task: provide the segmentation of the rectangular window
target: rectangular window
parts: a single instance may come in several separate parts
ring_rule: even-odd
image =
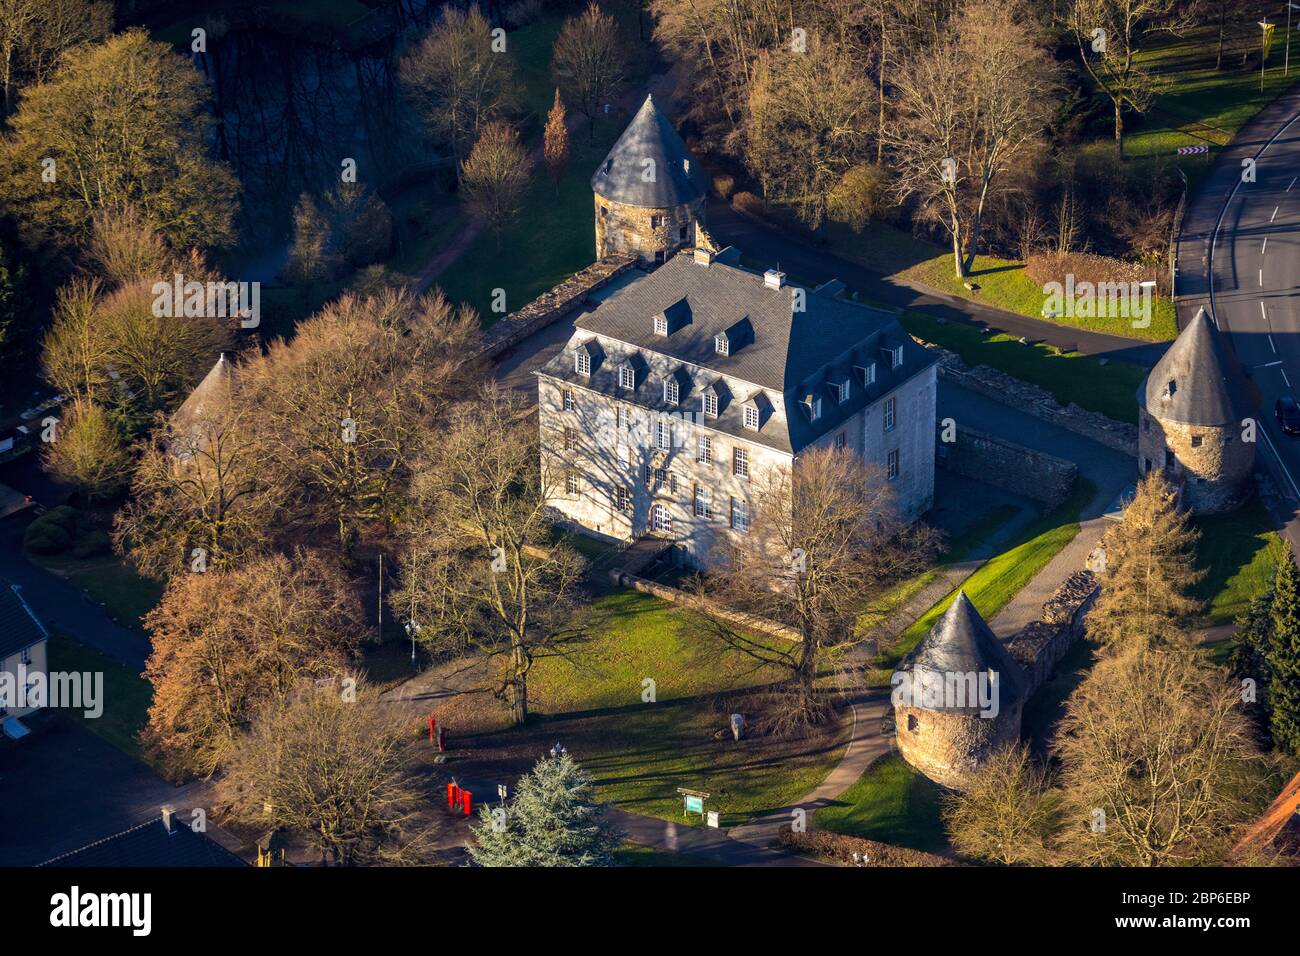
[[[580,351],[575,354],[575,369],[578,374],[585,375],[590,375],[591,369],[591,359],[589,354],[584,351]]]
[[[671,428],[670,423],[664,420],[661,420],[656,423],[656,447],[660,450],[667,451],[671,450]]]
[[[631,509],[631,502],[632,498],[630,490],[624,486],[620,486],[615,489],[614,505],[617,512],[622,513],[628,513]]]
[[[892,397],[887,399],[884,405],[884,413],[883,417],[884,431],[888,432],[894,429],[896,422],[896,398]]]
[[[654,334],[667,336],[668,332],[668,323],[665,315],[660,314],[654,317]]]
[[[620,377],[620,387],[627,389],[635,389],[635,374],[634,370],[631,366],[625,365],[620,367],[619,373]]]
[[[889,480],[894,480],[898,478],[899,474],[899,450],[895,449],[888,452],[887,467],[887,475]]]
[[[671,476],[667,469],[661,468],[654,468],[653,490],[658,491],[668,486],[671,492]]]
[[[660,215],[652,215],[650,219],[650,225],[652,229],[660,228],[663,223],[663,217]]]
[[[738,446],[733,449],[733,476],[744,478],[749,478],[749,463],[747,449]]]
[[[620,431],[626,429],[629,422],[627,406],[621,405],[617,405],[616,418],[617,427]]]
[[[679,227],[679,241],[685,241],[687,238],[688,228],[685,224]]]
[[[863,379],[864,387],[868,387],[874,384],[876,379],[876,364],[873,362],[862,368]]]
[[[706,392],[703,397],[703,409],[706,416],[714,418],[718,417],[718,410],[719,406],[717,394],[713,392]]]
[[[842,382],[834,383],[834,387],[836,391],[837,401],[842,404],[848,400],[850,396],[850,383],[847,379]]]
[[[719,355],[725,356],[729,354],[729,343],[727,337],[718,334],[715,338],[715,353]]]
[[[574,428],[565,426],[564,431],[564,451],[571,451],[575,450],[577,446],[576,432]]]
[[[575,408],[575,403],[573,393],[570,389],[563,392],[563,407],[565,412],[572,412]]]
[[[696,463],[707,464],[713,463],[712,441],[711,436],[701,435],[696,438]]]
[[[573,496],[578,494],[579,488],[579,482],[578,475],[574,472],[568,472],[566,475],[566,494]]]
[[[23,665],[29,665],[32,663],[31,650],[30,648],[25,648],[21,651],[20,660]]]
[[[711,493],[709,489],[696,483],[694,491],[694,512],[697,517],[708,518],[712,518],[711,503]]]
[[[664,400],[666,404],[677,405],[679,396],[679,386],[676,381],[671,379],[664,382]]]
[[[620,465],[624,467],[630,467],[630,447],[626,445],[619,445],[617,451],[618,460]]]
[[[1191,447],[1200,447],[1202,443],[1202,436],[1198,435],[1192,435],[1191,438]]]
[[[900,367],[903,362],[903,345],[898,345],[890,350],[890,359],[891,369]]]
[[[730,500],[731,507],[730,524],[732,529],[742,533],[748,533],[750,526],[749,503],[733,496]]]
[[[842,432],[835,437],[834,446],[836,450],[843,450],[846,446],[846,433]]]
[[[757,430],[759,427],[759,412],[756,406],[748,405],[744,407],[743,418],[745,427],[752,430]]]

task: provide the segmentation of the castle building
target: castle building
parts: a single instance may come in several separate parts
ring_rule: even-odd
[[[972,775],[996,748],[1019,740],[1022,708],[1028,692],[1028,682],[1021,669],[961,590],[919,646],[904,661],[894,676],[895,737],[900,752],[906,761],[936,783],[954,789],[962,789]]]
[[[894,485],[896,506],[909,518],[919,517],[933,502],[937,357],[908,336],[894,315],[835,298],[838,283],[812,290],[790,284],[779,271],[762,274],[740,267],[735,249],[714,253],[704,244],[634,278],[577,320],[566,347],[537,371],[543,468],[552,477],[552,505],[570,521],[597,535],[624,541],[652,535],[673,541],[679,561],[702,568],[737,535],[749,534],[758,493],[792,470],[801,452],[817,447],[851,448]]]
[[[617,254],[631,254],[648,264],[665,262],[675,250],[691,244],[694,224],[702,219],[705,199],[704,177],[685,144],[648,95],[634,118],[590,179],[595,198],[596,258]]]
[[[1253,435],[1259,403],[1259,391],[1247,377],[1224,337],[1203,308],[1172,344],[1139,389],[1139,472],[1144,475],[1159,468],[1173,485],[1181,487],[1183,504],[1194,513],[1214,513],[1233,509],[1249,495],[1256,448]]]

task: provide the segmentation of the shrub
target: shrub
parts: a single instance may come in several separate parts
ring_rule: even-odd
[[[1077,283],[1086,281],[1094,284],[1107,283],[1135,283],[1150,280],[1160,282],[1165,270],[1154,267],[1089,253],[1076,253],[1061,254],[1039,254],[1031,256],[1026,262],[1025,274],[1041,287],[1052,281],[1064,284],[1067,274],[1073,274]]]
[[[720,199],[726,201],[730,198],[735,186],[735,181],[734,177],[728,174],[718,174],[713,177],[712,184],[715,195]]]
[[[82,559],[108,553],[111,549],[111,540],[108,534],[103,529],[95,528],[90,530],[75,540],[69,552],[72,557]]]
[[[955,865],[951,860],[937,855],[867,839],[821,831],[794,833],[787,827],[783,827],[779,834],[778,841],[781,845],[798,853],[829,860],[844,865],[854,865],[853,852],[866,857],[869,866],[914,867],[947,866]]]
[[[65,551],[72,543],[72,534],[55,520],[49,520],[53,512],[48,512],[33,521],[24,534],[24,547],[31,553],[48,556],[59,554]]]

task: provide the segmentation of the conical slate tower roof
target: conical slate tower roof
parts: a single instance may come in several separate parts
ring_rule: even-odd
[[[1153,368],[1145,383],[1143,397],[1146,410],[1159,419],[1194,425],[1212,426],[1235,425],[1253,414],[1258,404],[1258,391],[1246,376],[1223,336],[1202,308]]]
[[[957,714],[978,714],[982,709],[978,700],[955,699],[941,693],[931,700],[929,693],[932,689],[940,691],[965,675],[996,674],[997,708],[1002,709],[1023,697],[1025,686],[1023,673],[964,593],[960,590],[942,617],[900,670],[910,671],[913,700],[911,706]]]
[[[233,363],[222,353],[211,369],[172,415],[168,424],[173,437],[172,446],[173,455],[181,453],[195,436],[203,421],[224,409],[229,400],[233,373]]]
[[[669,121],[655,106],[651,96],[647,95],[646,100],[592,177],[591,185],[596,194],[613,202],[639,207],[666,208],[689,204],[704,196],[704,182],[698,165]]]

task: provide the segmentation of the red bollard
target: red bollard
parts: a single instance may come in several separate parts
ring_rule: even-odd
[[[462,808],[465,815],[468,816],[472,815],[472,793],[468,791],[461,791],[460,793],[462,801]]]
[[[435,719],[432,713],[429,717],[429,738],[430,742],[434,742],[435,738]]]
[[[461,797],[461,791],[458,785],[454,782],[448,782],[447,787],[448,810],[454,812]]]

